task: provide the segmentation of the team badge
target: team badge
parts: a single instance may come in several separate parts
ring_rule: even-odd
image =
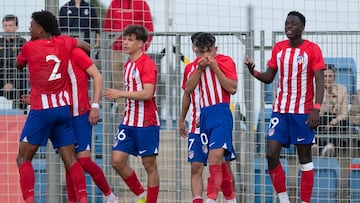
[[[202,151],[207,154],[208,153],[208,149],[207,145],[202,145]]]
[[[113,147],[116,147],[118,145],[118,141],[119,140],[115,139],[114,138]]]
[[[268,136],[270,136],[274,135],[275,131],[275,128],[269,128],[268,132]]]
[[[189,151],[188,155],[189,159],[193,159],[194,157],[194,151],[193,150],[189,150]]]
[[[298,64],[302,64],[304,61],[304,56],[302,55],[298,55],[297,58],[297,62]]]

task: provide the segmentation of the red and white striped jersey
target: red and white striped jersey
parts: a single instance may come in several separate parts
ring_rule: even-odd
[[[147,55],[143,54],[135,61],[128,60],[125,64],[124,69],[124,78],[125,90],[129,92],[134,92],[143,90],[144,84],[154,84],[154,97],[150,100],[138,100],[126,99],[126,103],[124,113],[122,120],[122,124],[129,126],[140,127],[146,127],[152,125],[159,126],[160,124],[157,108],[155,101],[155,93],[157,78],[157,70],[155,62]]]
[[[268,63],[268,68],[278,69],[278,77],[279,81],[276,95],[276,99],[273,105],[273,111],[281,113],[292,113],[299,114],[310,113],[313,105],[314,91],[314,72],[325,68],[324,60],[320,49],[318,45],[305,39],[302,44],[296,48],[289,47],[289,39],[276,43],[272,50],[272,55]]]
[[[200,95],[199,88],[197,85],[196,87],[190,95],[191,101],[190,106],[191,104],[191,112],[190,116],[191,116],[190,122],[190,126],[189,131],[191,133],[199,134],[200,132],[200,128],[195,126],[197,121],[200,117]],[[195,71],[197,66],[196,63],[192,62],[192,63],[186,65],[184,72],[184,74],[182,84],[182,88],[185,89],[187,81],[194,72]]]
[[[70,97],[69,77],[68,72],[68,67],[71,50],[75,48],[77,43],[77,39],[66,36],[58,36],[48,39],[39,39],[27,42],[22,48],[17,58],[17,60],[20,65],[24,65],[28,64],[28,68],[29,72],[31,93],[30,92],[31,109],[37,110],[69,105],[71,104]]]
[[[84,114],[89,111],[90,107],[88,87],[88,78],[87,69],[93,65],[93,62],[84,51],[79,48],[75,48],[72,52],[71,57],[69,64],[68,70],[70,78],[70,82],[72,93],[72,104],[71,108],[73,116],[78,116]]]
[[[218,78],[214,72],[208,66],[202,74],[200,80],[199,84],[199,88],[201,93],[201,97],[200,102],[201,107],[205,107],[221,103],[230,103],[230,93],[223,89]],[[221,71],[225,74],[226,77],[233,80],[237,80],[236,67],[235,63],[231,57],[219,54],[215,58]],[[197,63],[198,58],[195,62]]]

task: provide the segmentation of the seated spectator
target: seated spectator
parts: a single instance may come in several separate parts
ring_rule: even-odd
[[[90,33],[95,31],[95,39],[94,46],[95,48],[99,47],[99,22],[98,17],[96,11],[94,7],[84,0],[71,0],[60,8],[59,17],[59,23],[60,29],[62,33],[70,35],[74,37],[79,37],[86,41],[86,42],[90,43],[90,37],[91,39]]]
[[[350,121],[351,125],[352,125],[359,128],[360,126],[360,90],[358,90],[356,95],[353,97],[350,109]]]
[[[332,143],[336,146],[338,146],[340,140],[342,141],[344,140],[339,138],[344,134],[348,133],[348,108],[349,104],[348,99],[348,95],[346,87],[340,84],[335,84],[335,69],[333,64],[326,64],[327,69],[324,72],[324,78],[325,88],[324,97],[320,112],[320,124],[318,130],[319,133],[326,134],[333,134],[333,137],[326,139],[319,139],[319,145],[322,146],[327,143],[328,144]],[[343,145],[343,143],[340,144]]]
[[[22,47],[26,41],[26,39],[17,35],[16,32],[18,28],[18,20],[17,16],[9,14],[3,17],[2,21],[4,36],[0,37],[0,89],[0,96],[4,96],[8,99],[13,100],[13,108],[18,108],[25,109],[27,108],[26,104],[21,103],[20,100],[21,95],[27,94],[27,79],[26,70],[18,70],[16,67],[16,58]]]

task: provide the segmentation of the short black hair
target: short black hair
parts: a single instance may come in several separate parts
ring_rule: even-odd
[[[204,32],[197,32],[191,35],[191,42],[194,43],[195,39],[202,33]]]
[[[49,33],[53,36],[57,36],[61,34],[58,23],[57,19],[52,13],[48,11],[43,10],[41,11],[33,12],[32,15],[32,19],[38,23],[45,31],[45,32]]]
[[[287,16],[297,16],[303,24],[304,27],[306,23],[306,19],[305,16],[301,13],[297,11],[290,11]]]
[[[214,46],[216,41],[215,37],[211,33],[203,32],[204,33],[200,33],[196,38],[194,42],[195,47],[196,47],[201,50],[205,48],[209,48]]]
[[[131,25],[127,27],[126,28],[123,33],[123,36],[128,36],[135,35],[135,36],[137,40],[141,40],[145,43],[147,41],[148,37],[148,33],[146,29],[142,26],[136,25]]]
[[[16,26],[18,26],[18,17],[12,14],[7,14],[9,15],[5,15],[2,20],[3,24],[5,21],[15,21]]]

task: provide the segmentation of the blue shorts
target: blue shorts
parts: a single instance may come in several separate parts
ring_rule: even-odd
[[[205,166],[207,165],[208,151],[208,139],[206,135],[207,134],[201,134],[189,133],[188,138],[188,162],[202,162]],[[234,149],[232,145],[228,148],[228,153],[226,154],[225,159],[227,161],[231,161],[236,159],[236,157]]]
[[[314,135],[315,137],[315,130],[310,130],[309,125],[306,121],[308,117],[308,114],[299,114],[279,113],[273,112],[270,120],[269,127],[266,138],[269,140],[274,140],[278,141],[283,144],[283,146],[288,148],[292,144],[296,145],[299,144],[311,144],[315,142]]]
[[[57,148],[74,144],[77,142],[75,140],[71,114],[69,106],[65,106],[61,107],[53,108],[41,110],[31,110],[29,113],[23,128],[20,138],[20,142],[27,142],[34,145],[46,146],[50,137],[50,139],[54,148]]]
[[[75,146],[75,152],[77,153],[88,150],[91,150],[92,138],[92,126],[89,121],[88,119],[89,115],[89,112],[86,113],[75,117],[73,117],[73,122],[75,137],[77,142],[77,146]]]
[[[208,145],[208,140],[206,135],[205,134],[201,134],[189,133],[188,138],[188,162],[202,162],[206,167],[207,163],[208,149],[207,143]]]
[[[119,128],[115,135],[114,140],[113,146],[112,150],[121,151],[136,156],[141,156],[141,157],[154,155],[158,155],[159,143],[159,136],[160,128],[159,126],[137,127],[128,126],[120,124]]]
[[[206,135],[208,139],[208,148],[209,150],[221,148],[225,149],[225,158],[232,152],[229,151],[234,151],[232,144],[232,139],[233,121],[232,114],[229,107],[229,103],[222,103],[218,104],[202,108],[201,107],[200,120],[200,132]]]

